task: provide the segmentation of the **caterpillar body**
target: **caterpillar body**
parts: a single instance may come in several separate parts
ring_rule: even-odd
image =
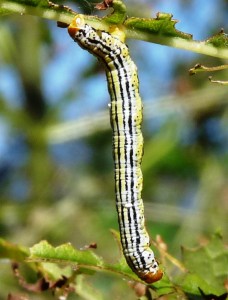
[[[77,15],[68,28],[68,32],[75,42],[98,58],[104,65],[106,72],[109,93],[111,98],[110,113],[111,124],[113,132],[113,153],[115,172],[115,183],[116,205],[122,246],[124,255],[128,264],[138,277],[148,283],[152,283],[161,279],[163,274],[158,265],[153,252],[150,248],[150,239],[145,227],[144,212],[143,202],[141,196],[143,177],[142,179],[141,163],[143,152],[143,139],[141,130],[142,114],[142,104],[139,92],[139,84],[136,66],[130,57],[128,47],[116,37],[104,31],[98,31],[86,24],[82,15]]]

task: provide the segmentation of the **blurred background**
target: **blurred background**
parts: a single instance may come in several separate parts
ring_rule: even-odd
[[[66,29],[58,28],[55,22],[29,16],[8,15],[1,18],[0,23],[0,222],[0,237],[29,247],[45,238],[55,246],[69,241],[78,249],[95,241],[99,247],[95,252],[111,263],[118,258],[118,247],[109,230],[118,229],[117,216],[115,208],[114,181],[111,134],[108,111],[109,98],[104,70],[95,58],[77,46],[68,35]],[[143,130],[145,144],[142,168],[144,177],[143,197],[148,231],[154,240],[159,233],[167,244],[169,253],[181,259],[180,246],[193,247],[203,243],[215,232],[221,232],[226,243],[228,239],[227,223],[228,203],[228,87],[213,84],[208,81],[208,76],[213,75],[214,79],[228,80],[228,71],[211,74],[203,73],[190,77],[187,71],[197,63],[213,66],[226,63],[220,59],[140,41],[127,40],[132,56],[138,67],[141,94],[144,105],[144,117]],[[194,39],[203,40],[217,33],[223,28],[228,32],[228,0],[155,0],[125,1],[129,16],[154,17],[158,11],[170,13],[180,21],[175,27],[179,30],[193,34]],[[113,295],[113,299],[132,299],[127,283],[110,274],[97,274],[88,280],[105,295]],[[0,272],[1,281],[0,298],[4,298],[12,288],[18,289],[8,264],[1,263]],[[82,13],[95,14],[94,1],[58,1]]]

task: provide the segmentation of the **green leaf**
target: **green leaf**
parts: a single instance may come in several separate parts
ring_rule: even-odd
[[[228,50],[227,35],[223,32],[205,41],[199,41],[193,40],[192,35],[187,33],[182,32],[176,29],[175,26],[178,21],[172,18],[172,14],[163,13],[159,12],[156,18],[147,19],[137,18],[129,18],[124,22],[125,30],[126,35],[128,38],[139,39],[150,42],[169,46],[212,56],[228,59]]]
[[[157,13],[157,17],[148,19],[140,18],[127,18],[125,4],[120,0],[114,0],[110,3],[114,10],[111,15],[101,18],[92,15],[90,16],[85,15],[84,18],[86,22],[94,28],[109,31],[113,28],[113,24],[115,24],[126,34],[126,38],[132,38],[169,46],[199,53],[216,57],[227,59],[228,57],[228,49],[227,36],[223,31],[205,41],[197,41],[193,40],[191,34],[185,33],[178,30],[175,27],[177,20],[172,19],[172,14],[164,13]],[[69,24],[77,13],[66,6],[56,4],[46,0],[2,0],[0,3],[0,15],[3,15],[7,13],[29,14]]]
[[[125,276],[135,277],[133,279],[139,280],[135,274],[131,270],[126,263],[126,261],[121,259],[119,263],[113,264],[104,263],[103,260],[96,255],[90,250],[78,250],[74,248],[71,244],[67,244],[61,245],[55,248],[46,241],[42,241],[30,248],[30,256],[28,257],[28,261],[33,261],[37,262],[46,261],[56,263],[62,263],[72,265],[77,264],[77,266],[84,270],[83,273],[88,273],[86,269],[110,271],[110,272],[119,273]]]
[[[175,26],[178,21],[171,18],[174,16],[172,14],[164,13],[157,13],[157,17],[153,19],[131,18],[127,19],[124,24],[125,24],[128,29],[133,30],[138,30],[142,32],[145,32],[149,34],[166,37],[177,37],[185,39],[191,39],[193,35],[185,33],[184,33],[176,29]]]
[[[228,255],[228,251],[223,244],[221,237],[217,233],[206,246],[203,246],[196,249],[182,248],[183,258],[186,267],[189,271],[189,274],[180,279],[181,285],[189,292],[193,294],[199,294],[199,287],[207,294],[211,293],[216,295],[220,295],[225,292],[224,283],[227,278]]]
[[[78,265],[87,266],[85,265],[92,266],[99,266],[103,265],[103,263],[102,259],[95,255],[92,251],[88,250],[78,250],[74,248],[73,247],[70,243],[61,245],[55,248],[52,246],[46,241],[41,241],[41,242],[35,245],[31,248],[30,249],[30,255],[28,259],[31,261],[41,260],[46,261],[50,261],[59,263],[63,262],[67,262],[71,264],[77,263]]]
[[[228,48],[228,34],[226,34],[222,29],[219,33],[207,39],[206,42],[207,44],[211,44],[216,47],[219,48]]]
[[[0,258],[6,258],[14,260],[21,262],[25,260],[29,255],[29,249],[25,247],[14,244],[7,241],[3,239],[0,239]]]
[[[91,270],[109,272],[115,273],[120,275],[132,279],[130,280],[141,281],[134,272],[130,269],[122,255],[120,259],[117,263],[113,264],[106,263],[91,250],[78,250],[74,248],[71,244],[64,244],[59,246],[55,248],[46,241],[42,241],[30,248],[30,255],[27,259],[27,261],[32,262],[47,262],[58,263],[71,266],[77,265],[81,273],[91,274]],[[162,284],[161,281],[152,285],[159,289],[167,287],[168,279],[165,275],[166,281],[165,279]]]
[[[38,266],[36,270],[36,272],[41,273],[46,278],[48,278],[52,280],[52,281],[56,281],[62,278],[62,276],[66,276],[64,277],[69,278],[72,276],[73,272],[72,268],[69,266],[64,266],[66,267],[60,266],[56,265],[58,264],[46,262],[43,262],[39,264],[35,264]]]
[[[178,278],[176,278],[176,282],[186,294],[196,295],[200,295],[199,287],[204,291],[208,292],[206,293],[211,293],[216,294],[219,292],[211,286],[201,277],[196,274],[188,273],[187,274]]]

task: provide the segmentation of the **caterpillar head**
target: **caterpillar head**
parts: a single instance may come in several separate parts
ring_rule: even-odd
[[[84,28],[85,24],[83,16],[79,15],[77,15],[73,20],[69,26],[68,27],[68,32],[70,36],[71,36],[74,40],[75,36],[79,30]]]

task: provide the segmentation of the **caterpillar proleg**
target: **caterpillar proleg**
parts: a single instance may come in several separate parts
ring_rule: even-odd
[[[150,239],[145,227],[143,202],[141,196],[143,177],[142,179],[141,163],[143,152],[143,139],[141,130],[142,114],[142,104],[139,92],[139,84],[136,66],[130,57],[128,47],[116,37],[104,31],[98,31],[93,28],[84,22],[83,16],[77,15],[68,28],[68,32],[75,42],[98,58],[104,65],[106,72],[109,93],[111,98],[110,113],[111,124],[113,132],[113,153],[115,173],[115,183],[116,205],[122,246],[124,255],[128,264],[135,273],[143,280],[148,283],[152,283],[161,279],[163,275],[154,256],[153,252],[150,248]]]

